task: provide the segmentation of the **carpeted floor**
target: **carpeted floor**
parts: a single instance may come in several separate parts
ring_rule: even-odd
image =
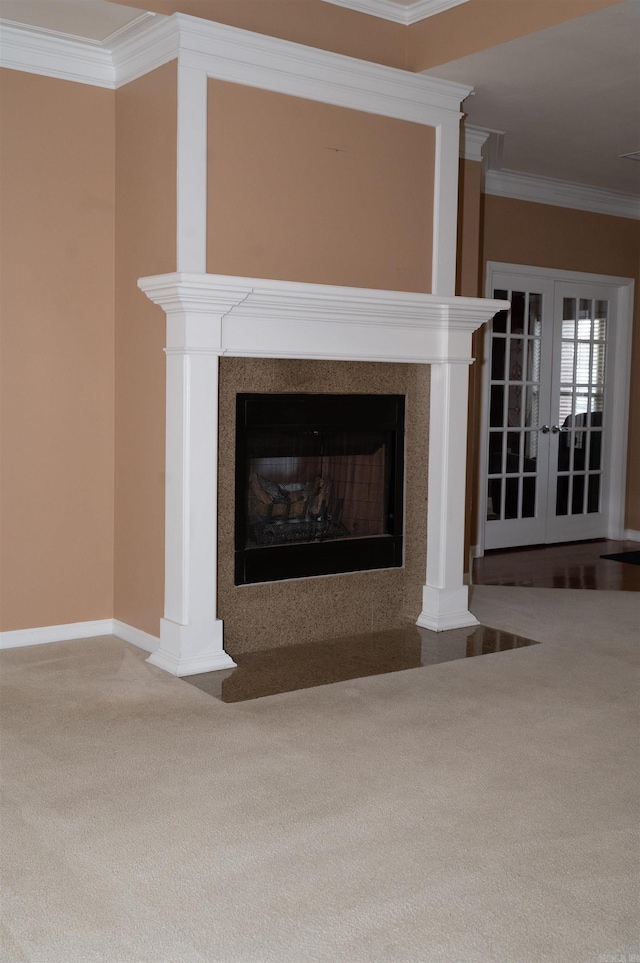
[[[4,921],[1,942],[4,961],[134,963],[285,963],[302,960],[353,963],[582,963],[633,958],[640,950],[637,919],[638,775],[637,660],[640,594],[476,586],[471,607],[483,623],[542,641],[541,645],[227,705],[144,662],[144,653],[109,637],[2,652]]]

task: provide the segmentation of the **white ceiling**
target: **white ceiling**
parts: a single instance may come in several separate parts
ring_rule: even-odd
[[[107,2],[107,0],[0,0],[0,16],[3,20],[31,27],[40,31],[71,37],[75,37],[107,45],[114,36],[139,24],[148,22],[154,15],[141,10]]]
[[[476,93],[463,105],[470,124],[504,132],[499,151],[491,150],[489,167],[559,179],[622,193],[640,195],[640,162],[620,159],[618,155],[640,150],[640,0],[625,0],[606,9],[428,70],[429,75],[473,85]],[[114,37],[143,28],[154,15],[105,0],[0,0],[0,17],[48,33],[81,38],[107,46]],[[466,0],[384,0],[384,4],[407,4],[415,12],[419,6],[425,15]],[[328,0],[373,10],[382,0]]]
[[[415,23],[451,8],[467,2],[467,0],[324,0],[327,2],[402,24],[410,24]]]
[[[492,158],[492,166],[636,195],[640,194],[640,162],[619,158],[620,154],[640,150],[640,0],[626,0],[609,8],[425,71],[429,75],[473,85],[475,92],[463,105],[470,124],[505,132],[500,156]]]

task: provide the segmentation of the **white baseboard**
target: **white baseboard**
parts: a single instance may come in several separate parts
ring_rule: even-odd
[[[636,541],[640,541],[640,531],[632,530],[624,530],[624,540]]]
[[[160,646],[160,640],[143,631],[115,619],[97,620],[0,632],[0,649],[36,645],[108,635],[114,635],[149,652],[153,652]]]
[[[112,634],[130,643],[147,652],[152,653],[156,651],[160,646],[160,639],[152,635],[118,620],[114,618]]]
[[[73,623],[0,632],[0,648],[9,648],[43,644],[113,634],[113,620],[108,619]]]

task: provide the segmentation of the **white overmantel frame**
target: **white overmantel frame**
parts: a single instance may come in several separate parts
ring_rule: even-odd
[[[506,302],[203,274],[178,273],[140,279],[139,286],[152,301],[163,308],[167,317],[167,392],[165,616],[161,623],[161,646],[148,660],[179,676],[231,667],[235,664],[223,650],[223,623],[217,616],[217,477],[218,455],[218,371],[220,356],[418,363],[431,365],[431,407],[430,416],[426,582],[419,624],[436,631],[478,623],[468,610],[467,586],[463,584],[464,503],[465,498],[468,370],[471,360],[471,333],[505,306]]]
[[[433,223],[432,290],[452,295],[455,281],[456,225],[461,104],[473,90],[470,86],[397,69],[178,13],[169,17],[157,16],[145,27],[141,18],[134,34],[124,31],[107,47],[34,30],[20,25],[0,22],[0,66],[112,89],[117,89],[171,61],[178,61],[177,221],[177,271],[206,272],[207,80],[212,78],[433,127],[436,137]]]

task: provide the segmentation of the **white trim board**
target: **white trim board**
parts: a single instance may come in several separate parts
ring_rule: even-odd
[[[628,529],[626,529],[623,534],[624,540],[632,541],[636,541],[640,542],[640,531]]]
[[[113,623],[112,634],[137,647],[149,653],[154,653],[160,647],[160,639],[135,627],[114,618],[111,623]]]
[[[564,181],[506,170],[500,171],[487,171],[483,190],[485,194],[527,201],[535,203],[581,210],[621,217],[640,219],[640,197]]]
[[[159,646],[159,639],[141,630],[115,619],[96,620],[0,632],[0,649],[37,645],[114,635],[148,652],[154,652]]]
[[[210,77],[296,96],[434,126],[444,122],[457,126],[460,118],[460,104],[472,92],[470,86],[377,64],[181,14],[176,14],[127,43],[132,48],[146,49],[140,37],[171,29],[176,31],[181,62],[205,70]]]
[[[170,17],[157,18],[133,36],[125,36],[110,49],[94,43],[43,34],[14,24],[0,23],[0,66],[115,89],[176,58],[185,66],[201,69],[210,77],[433,126],[445,123],[457,126],[460,118],[460,104],[471,92],[471,87],[353,58],[182,14],[175,14]]]

